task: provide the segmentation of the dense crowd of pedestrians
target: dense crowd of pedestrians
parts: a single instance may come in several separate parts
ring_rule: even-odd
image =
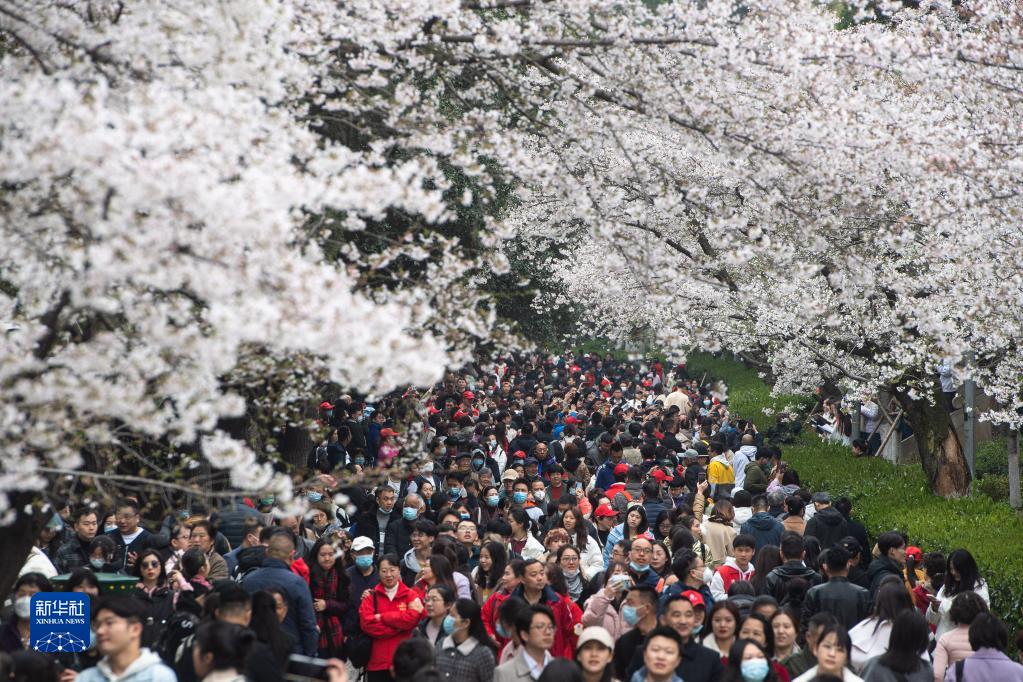
[[[370,682],[410,681],[763,682],[825,680],[900,682],[1023,680],[1023,668],[1007,656],[1009,632],[990,611],[987,585],[968,549],[927,553],[895,530],[870,539],[848,499],[806,489],[778,446],[767,440],[748,416],[731,414],[724,398],[679,367],[571,355],[506,359],[451,374],[419,400],[429,440],[424,452],[410,447],[401,438],[409,423],[407,395],[369,405],[348,395],[320,404],[320,441],[295,479],[309,511],[288,515],[271,495],[259,495],[214,509],[180,508],[161,519],[143,519],[146,500],[119,498],[106,510],[68,503],[41,534],[12,591],[0,628],[0,680],[146,682],[365,678]],[[53,590],[58,573],[60,588],[92,596],[92,645],[84,652],[53,655],[31,652],[28,609],[32,594]],[[100,594],[111,573],[137,580],[131,591]]]

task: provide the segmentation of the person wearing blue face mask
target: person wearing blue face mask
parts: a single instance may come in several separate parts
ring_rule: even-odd
[[[620,614],[622,621],[621,628],[624,633],[619,637],[615,647],[612,664],[618,679],[625,679],[625,671],[637,647],[641,645],[647,634],[657,626],[657,608],[658,596],[653,588],[644,585],[630,589],[621,605]]]
[[[352,565],[347,570],[350,591],[349,604],[359,604],[364,596],[370,594],[371,590],[380,582],[379,574],[375,566],[375,548],[372,540],[366,537],[358,537],[353,540],[350,551],[353,558]],[[359,625],[358,609],[352,607],[345,615],[343,619],[343,632],[347,635],[358,631]]]
[[[474,601],[467,599],[459,599],[451,607],[443,622],[443,629],[446,635],[441,641],[437,651],[436,665],[440,678],[471,682],[491,682],[494,678],[497,653],[497,645],[487,633],[482,620],[480,606]]]
[[[513,506],[524,507],[529,499],[529,484],[523,479],[519,479],[514,483],[511,498]]]
[[[635,576],[637,585],[646,585],[655,589],[660,579],[657,573],[650,568],[650,561],[652,557],[653,545],[651,541],[644,537],[639,537],[632,541],[628,552],[630,572]]]
[[[406,495],[401,504],[401,520],[397,519],[389,524],[385,537],[384,548],[384,553],[391,553],[403,558],[412,546],[411,537],[417,522],[422,516],[424,509],[424,504],[422,499],[419,495],[411,493]]]
[[[777,682],[779,678],[777,672],[773,667],[765,651],[760,644],[752,640],[739,638],[732,646],[728,652],[725,674],[722,678],[728,682]]]
[[[463,475],[457,471],[449,471],[445,477],[446,493],[449,500],[454,504],[466,496],[466,492],[463,485]]]

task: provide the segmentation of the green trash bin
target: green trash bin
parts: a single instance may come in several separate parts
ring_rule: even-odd
[[[102,572],[96,574],[99,582],[102,594],[128,594],[134,590],[139,581],[136,577],[123,575],[115,573],[108,573]],[[50,581],[57,589],[62,591],[70,577],[70,574],[63,574],[55,577]]]

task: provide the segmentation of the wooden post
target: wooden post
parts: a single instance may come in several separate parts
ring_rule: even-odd
[[[1021,500],[1020,475],[1019,441],[1017,429],[1010,429],[1007,440],[1008,470],[1009,500],[1011,508],[1019,509],[1023,504]]]

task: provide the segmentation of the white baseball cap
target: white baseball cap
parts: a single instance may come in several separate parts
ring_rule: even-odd
[[[353,542],[351,548],[353,552],[356,552],[368,549],[376,549],[373,542],[370,538],[363,536],[359,536]]]
[[[610,650],[614,651],[614,640],[608,631],[604,628],[600,626],[591,626],[583,629],[578,638],[576,650],[580,649],[587,643],[591,641],[597,641],[606,647]]]

